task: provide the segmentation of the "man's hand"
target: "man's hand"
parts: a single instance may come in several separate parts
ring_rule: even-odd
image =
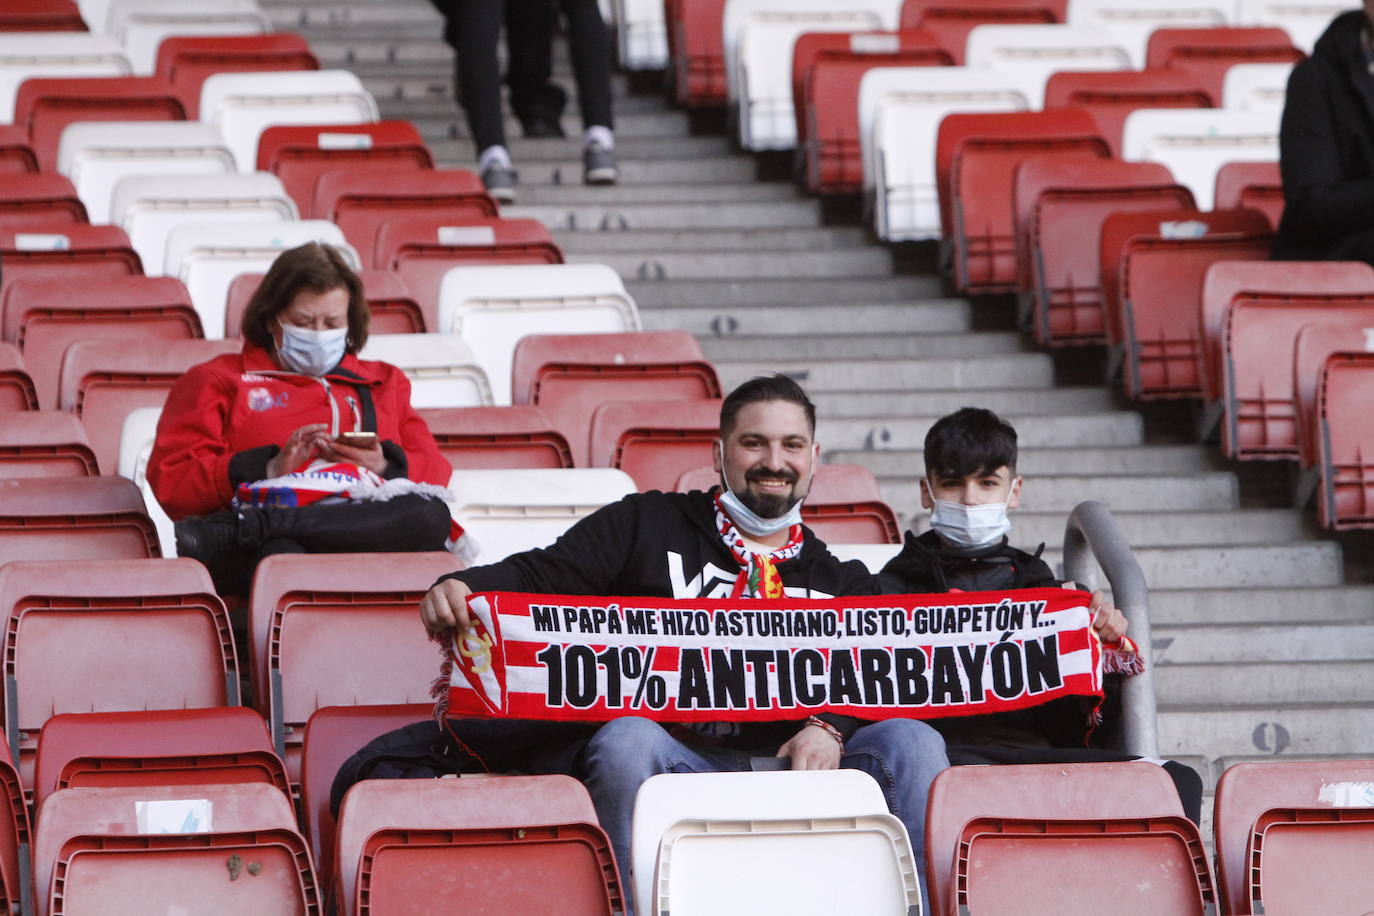
[[[266,471],[268,478],[278,477],[294,471],[313,457],[319,451],[321,443],[327,440],[327,424],[306,424],[292,432],[277,454],[267,462]]]
[[[1093,592],[1089,608],[1093,613],[1093,628],[1104,645],[1115,645],[1126,634],[1128,623],[1123,613],[1114,606],[1106,602],[1103,592],[1101,590]]]
[[[825,728],[809,723],[777,750],[776,757],[791,757],[791,770],[830,770],[839,768],[841,756],[841,745]]]
[[[456,628],[461,631],[466,631],[472,626],[467,605],[467,599],[472,590],[461,580],[450,578],[436,583],[426,594],[420,603],[420,614],[425,627],[429,630],[437,633]]]

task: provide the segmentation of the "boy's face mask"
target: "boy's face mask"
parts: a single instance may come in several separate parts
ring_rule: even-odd
[[[952,501],[932,499],[931,526],[942,539],[954,546],[964,548],[973,548],[989,546],[999,541],[1012,527],[1007,515],[1008,502],[989,503],[973,506],[968,506]]]

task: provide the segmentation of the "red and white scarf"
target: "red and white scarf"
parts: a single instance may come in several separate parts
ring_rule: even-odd
[[[737,577],[730,597],[774,599],[784,597],[784,590],[777,564],[795,558],[800,554],[803,543],[803,531],[800,525],[791,526],[786,544],[766,554],[751,552],[744,538],[726,512],[718,494],[713,496],[718,533],[741,569]]]

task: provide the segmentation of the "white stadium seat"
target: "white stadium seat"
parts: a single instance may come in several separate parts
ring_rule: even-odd
[[[1317,40],[1337,15],[1355,6],[1347,0],[1240,0],[1236,24],[1248,26],[1278,26],[1286,30],[1295,46],[1306,53],[1310,54]]]
[[[41,77],[128,76],[133,69],[117,39],[101,34],[86,34],[71,32],[49,33],[15,33],[0,33],[0,123],[12,123],[18,87],[26,78]]]
[[[361,261],[336,224],[325,220],[295,220],[258,223],[187,223],[176,226],[167,235],[162,270],[165,276],[176,276],[186,285],[208,340],[224,337],[227,292],[234,279],[242,273],[265,273],[281,252],[315,240],[338,247],[354,269],[361,269]]]
[[[180,36],[263,34],[273,31],[270,22],[254,0],[110,0],[104,30],[120,41],[136,75],[151,75],[155,73],[158,47],[163,38],[173,35]]]
[[[488,406],[492,404],[491,390],[486,373],[474,357],[472,350],[465,341],[451,334],[420,333],[371,335],[359,358],[388,362],[403,370],[410,381],[412,389],[411,403],[415,408]]]
[[[216,126],[233,152],[240,171],[251,172],[256,166],[258,140],[263,130],[273,125],[294,125],[370,123],[379,120],[376,102],[352,72],[341,70],[316,71],[217,73],[207,78],[202,86],[199,111],[201,120]]]
[[[1122,158],[1126,160],[1159,162],[1167,166],[1179,182],[1191,190],[1200,210],[1212,209],[1216,173],[1227,161],[1277,161],[1280,111],[1272,109],[1233,111],[1214,109],[1140,109],[1128,115],[1123,129]]]
[[[151,276],[161,275],[168,234],[178,225],[209,223],[256,223],[297,219],[295,205],[276,176],[266,173],[207,176],[128,176],[117,181],[112,194],[111,221],[125,229],[144,264],[145,273]]]
[[[451,507],[454,517],[476,541],[479,555],[470,564],[488,564],[520,551],[549,545],[574,523],[599,508],[637,491],[636,485],[629,475],[617,469],[530,469],[508,470],[462,469],[455,471],[448,486],[454,498]]]
[[[1110,32],[1093,26],[1058,24],[1038,25],[979,25],[970,30],[966,48],[967,66],[999,70],[1015,79],[1025,92],[1031,108],[1042,108],[1045,83],[1052,74],[1061,70],[1122,70],[1132,68],[1132,56]]]
[[[488,375],[496,405],[511,404],[511,365],[516,342],[529,333],[603,333],[641,330],[637,308],[614,269],[598,264],[455,267],[446,272],[441,283],[439,303],[439,331],[460,335],[470,346]]]
[[[659,0],[615,0],[614,6],[620,65],[627,70],[653,70],[666,68],[669,62],[668,52],[667,25],[664,14],[664,4]]]
[[[58,170],[72,181],[92,223],[109,223],[113,188],[118,180],[129,175],[224,174],[236,172],[235,162],[216,129],[198,122],[158,121],[117,122],[113,121],[73,122],[63,130],[58,153]]]
[[[1226,109],[1254,110],[1269,109],[1281,110],[1285,104],[1287,83],[1293,67],[1291,63],[1257,63],[1253,64],[1235,64],[1228,69],[1223,82],[1222,107]]]
[[[142,493],[146,509],[157,530],[163,557],[177,557],[173,523],[158,502],[146,478],[146,470],[156,435],[156,428],[162,411],[162,407],[145,407],[132,410],[125,417],[119,444],[117,474],[134,482]]]
[[[1095,27],[1109,32],[1131,55],[1132,67],[1137,69],[1145,67],[1146,52],[1150,34],[1157,28],[1203,28],[1227,25],[1234,16],[1234,3],[1217,0],[1069,0],[1067,18],[1069,24]]]
[[[832,554],[843,561],[858,560],[864,563],[871,573],[877,574],[903,547],[899,544],[827,544]]]
[[[871,128],[861,136],[867,186],[871,167],[875,228],[880,238],[891,241],[939,238],[940,224],[935,168],[936,141],[941,118],[953,112],[1026,110],[1029,106],[1023,83],[1010,75],[986,69],[956,67],[878,68],[865,73],[860,85],[860,113],[871,118]]]

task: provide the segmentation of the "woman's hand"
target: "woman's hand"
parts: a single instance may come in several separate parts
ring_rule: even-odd
[[[380,476],[385,471],[388,461],[384,454],[379,440],[375,439],[370,447],[361,447],[345,443],[340,440],[324,437],[319,448],[327,460],[339,461],[354,464],[367,468]]]
[[[306,463],[321,450],[321,443],[329,441],[326,432],[328,428],[327,424],[306,424],[295,430],[288,438],[278,454],[268,461],[266,471],[268,478],[278,477],[296,470]]]

